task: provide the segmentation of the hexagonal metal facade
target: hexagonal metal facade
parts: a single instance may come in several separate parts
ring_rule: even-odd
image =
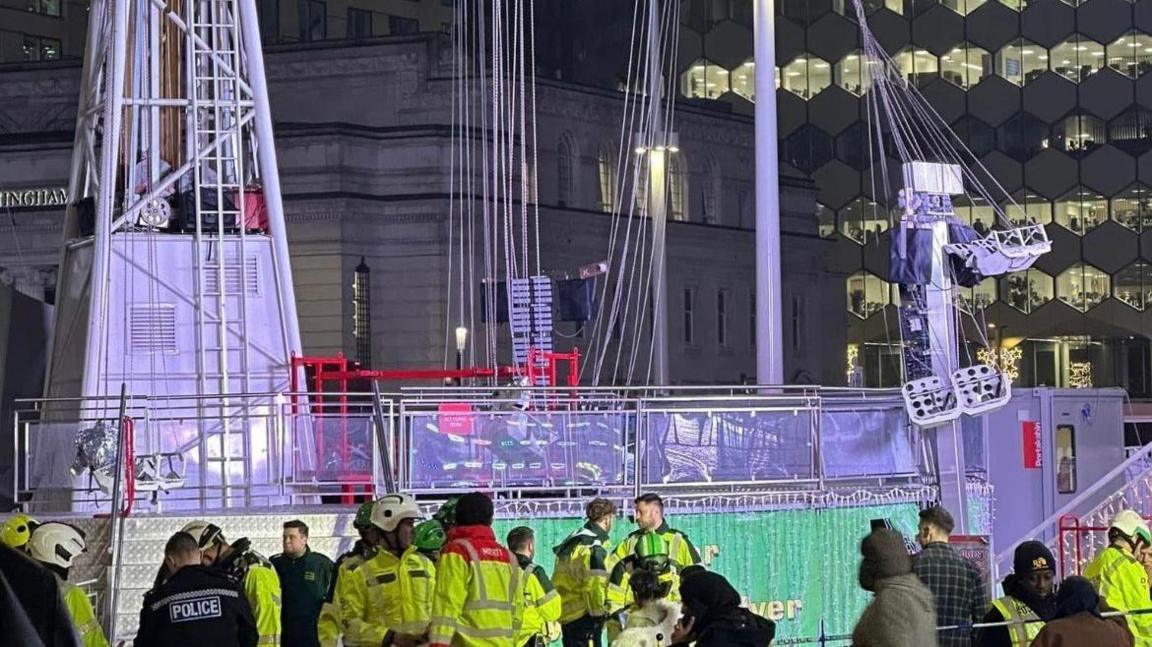
[[[1122,0],[1091,0],[1080,5],[1076,11],[1076,21],[1077,27],[1081,33],[1103,43],[1112,41],[1130,29],[1132,21],[1132,3]]]
[[[987,76],[969,90],[968,97],[968,110],[973,115],[992,126],[998,126],[1012,116],[1020,111],[1020,101],[1021,91],[1019,87],[998,76]]]
[[[1065,77],[1049,71],[1040,75],[1026,84],[1023,89],[1023,109],[1043,121],[1051,123],[1066,115],[1076,107],[1077,97],[1077,86]]]
[[[1075,10],[1069,5],[1059,0],[1031,0],[1021,15],[1021,35],[1025,38],[1047,48],[1051,48],[1061,42],[1075,31]]]
[[[1112,118],[1131,105],[1133,93],[1133,83],[1132,79],[1111,68],[1106,68],[1093,74],[1080,84],[1080,96],[1079,103],[1080,107],[1101,118],[1107,120]]]
[[[1107,196],[1115,194],[1134,182],[1136,177],[1136,164],[1134,159],[1129,155],[1110,145],[1105,145],[1097,148],[1083,158],[1080,163],[1082,181],[1086,186]]]
[[[1020,37],[1019,14],[1000,2],[990,1],[983,4],[968,16],[966,20],[968,39],[972,42],[990,51],[998,50],[1010,41]]]

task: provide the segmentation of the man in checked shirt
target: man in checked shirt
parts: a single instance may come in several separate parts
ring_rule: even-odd
[[[913,571],[933,594],[936,601],[938,626],[951,626],[978,622],[987,611],[988,601],[981,575],[976,566],[961,556],[949,543],[949,536],[954,527],[954,521],[950,513],[941,506],[936,505],[921,511],[919,515],[919,530],[917,538],[924,550],[913,556]],[[953,629],[939,632],[939,647],[971,647],[973,633],[972,629]]]

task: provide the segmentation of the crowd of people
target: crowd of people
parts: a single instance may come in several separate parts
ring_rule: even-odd
[[[556,561],[551,576],[536,561],[536,534],[527,525],[512,529],[501,544],[493,532],[494,505],[487,495],[475,491],[445,503],[426,521],[413,496],[394,493],[360,506],[353,522],[360,539],[335,562],[310,549],[308,525],[298,519],[283,523],[282,553],[266,558],[252,549],[249,539],[228,540],[222,528],[208,521],[191,521],[168,539],[154,585],[143,600],[136,647],[250,647],[258,644],[291,647],[540,647],[560,640],[565,647],[768,647],[775,637],[775,624],[743,607],[740,594],[722,575],[706,570],[691,539],[668,524],[660,496],[648,493],[634,500],[635,529],[614,546],[609,537],[619,512],[613,502],[598,497],[585,506],[585,521],[552,549]],[[1152,647],[1152,531],[1136,511],[1122,511],[1110,524],[1108,544],[1083,571],[1056,586],[1056,560],[1042,543],[1027,540],[1015,548],[1013,571],[1002,583],[1004,595],[989,603],[981,572],[949,544],[954,520],[945,509],[935,505],[920,512],[918,553],[911,555],[901,534],[887,528],[875,529],[861,541],[860,586],[873,594],[850,636],[854,647]],[[82,531],[64,522],[39,523],[25,515],[10,516],[0,533],[0,619],[13,645],[108,647],[88,596],[67,577],[76,558],[87,549]]]

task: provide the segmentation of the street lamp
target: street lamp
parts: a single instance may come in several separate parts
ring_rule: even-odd
[[[657,131],[652,133],[640,132],[637,137],[640,144],[635,149],[637,155],[646,156],[648,176],[648,215],[652,224],[652,256],[654,263],[651,275],[651,288],[653,303],[653,326],[652,341],[654,348],[653,366],[654,382],[659,385],[669,385],[668,334],[668,282],[666,268],[666,233],[668,190],[668,167],[671,155],[679,153],[679,138],[676,132]]]
[[[462,326],[460,326],[455,329],[456,355],[456,370],[462,370],[463,366],[463,353],[467,345],[468,329]]]

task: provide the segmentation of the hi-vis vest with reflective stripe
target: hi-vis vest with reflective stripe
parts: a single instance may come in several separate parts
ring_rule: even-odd
[[[561,624],[567,624],[587,615],[598,617],[605,615],[607,610],[606,599],[608,580],[606,534],[590,522],[566,538],[556,549],[556,558],[552,581],[560,595],[562,603]]]
[[[614,614],[631,606],[634,600],[630,586],[630,576],[622,569],[621,562],[635,553],[637,543],[645,531],[633,531],[614,551],[609,562],[610,577],[607,592],[608,613]],[[688,538],[680,532],[669,528],[665,524],[659,531],[667,546],[671,568],[660,577],[661,581],[669,582],[671,586],[667,599],[671,601],[680,601],[679,586],[679,571],[700,561],[697,551]]]
[[[259,637],[258,645],[265,646],[279,647],[281,639],[281,591],[279,578],[273,567],[264,560],[248,565],[244,580],[244,591],[252,609]]]
[[[454,530],[455,538],[451,538],[442,551],[432,609],[432,622],[429,633],[430,647],[516,647],[514,639],[521,626],[524,607],[524,576],[514,556],[505,548],[495,543],[489,527],[466,526]],[[487,540],[482,543],[473,540],[473,536]]]
[[[561,632],[559,623],[562,607],[559,594],[541,568],[536,564],[529,562],[521,568],[524,581],[523,591],[525,602],[522,625],[516,636],[515,642],[518,647],[525,644],[536,635],[542,637],[545,643],[550,643],[560,638]]]
[[[1129,554],[1115,547],[1109,547],[1099,552],[1082,574],[1095,585],[1100,596],[1110,608],[1120,611],[1140,610],[1152,608],[1152,596],[1150,596],[1148,575],[1142,564]],[[1152,614],[1133,614],[1127,616],[1128,627],[1133,635],[1137,646],[1152,645]]]
[[[367,560],[362,554],[352,553],[343,558],[339,562],[333,584],[331,599],[325,601],[318,619],[318,637],[322,647],[338,647],[343,630],[341,601],[349,595],[353,587],[353,572]],[[346,647],[353,647],[351,643],[345,640]]]
[[[1006,627],[1013,647],[1028,647],[1043,628],[1044,624],[1026,604],[1009,595],[993,601],[993,607],[997,609],[1005,620],[1014,623]],[[1036,621],[1025,623],[1020,621]]]
[[[346,645],[379,646],[389,631],[413,635],[422,635],[428,628],[431,616],[431,604],[436,576],[436,565],[411,545],[400,557],[384,549],[347,574],[352,583],[340,601],[340,609]]]
[[[83,647],[110,647],[97,620],[90,600],[85,592],[79,587],[73,584],[62,582],[64,602]]]

